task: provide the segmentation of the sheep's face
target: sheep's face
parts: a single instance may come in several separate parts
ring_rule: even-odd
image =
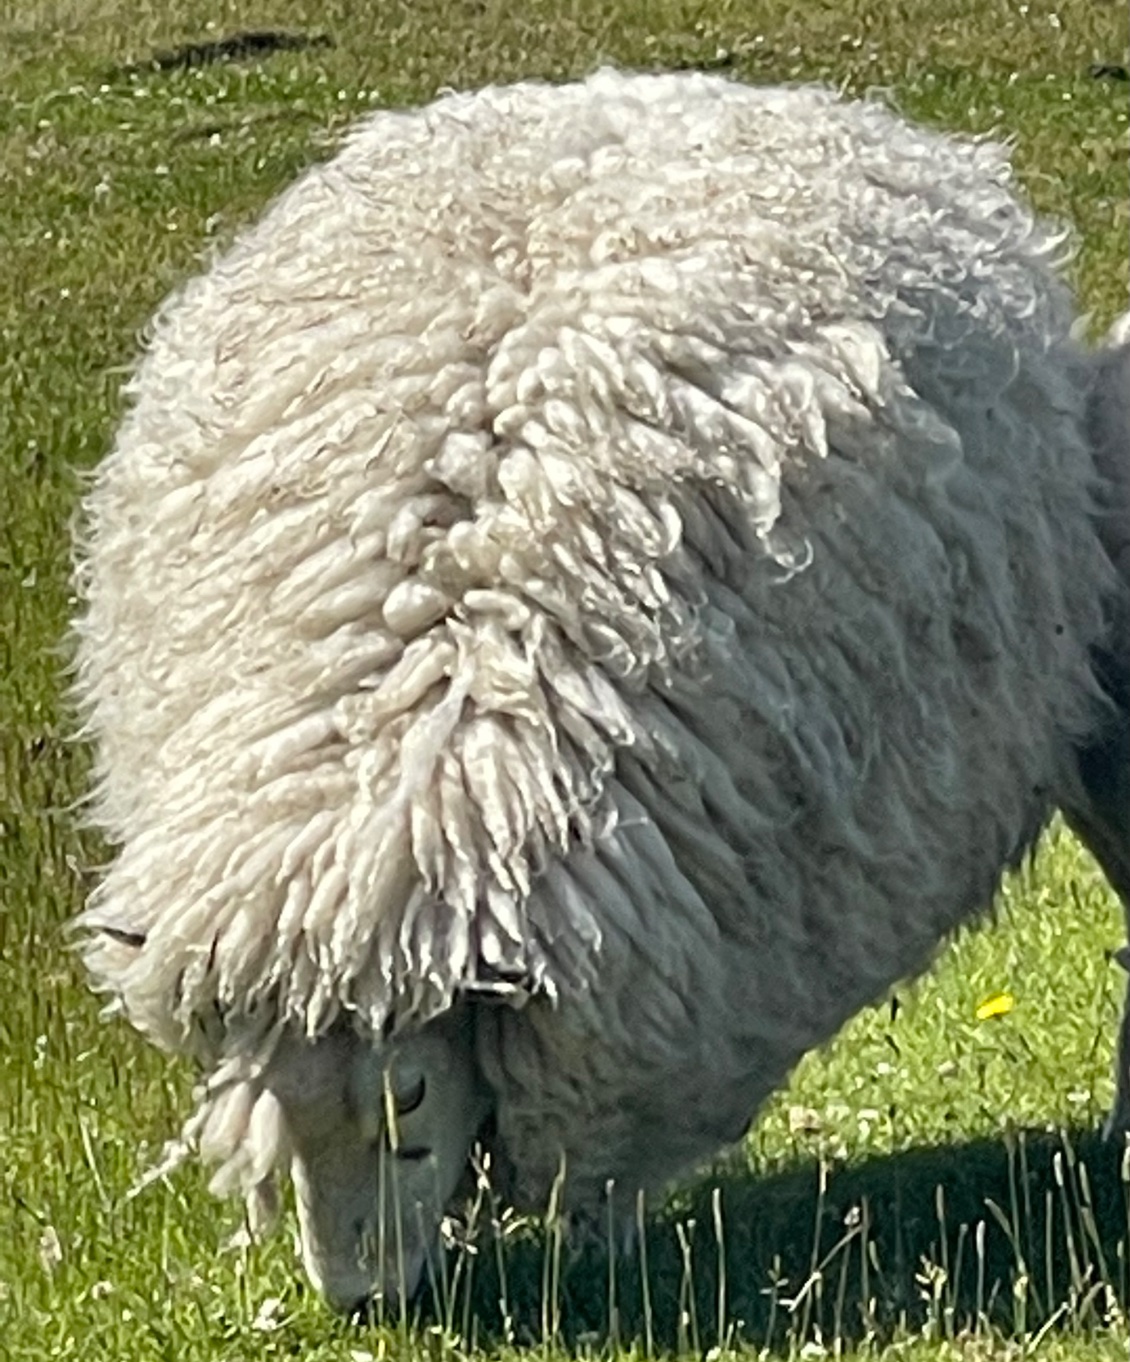
[[[468,1019],[449,1014],[414,1034],[375,1049],[351,1031],[339,1031],[310,1044],[290,1044],[272,1068],[268,1081],[283,1106],[290,1136],[303,1261],[311,1281],[336,1309],[356,1311],[380,1295],[387,1303],[414,1292],[436,1243],[442,1215],[464,1172],[473,1140],[488,1111],[488,1101],[475,1065]]]

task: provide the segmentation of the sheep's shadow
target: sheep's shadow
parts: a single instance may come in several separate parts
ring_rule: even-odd
[[[507,1338],[526,1344],[555,1333],[568,1345],[609,1338],[648,1340],[659,1351],[707,1350],[728,1336],[776,1350],[807,1336],[851,1340],[926,1323],[953,1333],[988,1320],[1006,1333],[1024,1333],[1055,1317],[1100,1321],[1111,1304],[1130,1299],[1130,1207],[1123,1151],[1089,1130],[1057,1135],[1034,1132],[907,1152],[838,1168],[811,1157],[785,1172],[759,1176],[744,1167],[724,1165],[644,1222],[643,1252],[610,1255],[603,1245],[572,1249],[551,1231],[509,1231],[502,1241],[481,1235],[477,1254],[452,1259],[445,1307],[434,1298],[425,1313],[461,1331],[469,1324],[478,1343]]]

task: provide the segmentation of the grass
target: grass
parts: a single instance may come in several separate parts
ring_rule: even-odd
[[[742,1148],[646,1222],[642,1256],[626,1263],[595,1250],[571,1257],[554,1235],[485,1207],[480,1250],[452,1254],[455,1288],[414,1327],[350,1328],[331,1318],[298,1280],[289,1230],[253,1248],[227,1247],[239,1214],[208,1199],[195,1169],[131,1201],[124,1193],[183,1112],[191,1075],[99,1018],[69,955],[62,926],[85,894],[102,851],[76,832],[73,805],[84,784],[85,754],[68,737],[59,645],[68,613],[68,527],[81,471],[104,452],[120,410],[119,388],[155,304],[368,106],[422,101],[444,85],[584,73],[602,60],[657,67],[716,65],[750,80],[826,79],[857,92],[882,86],[906,113],[948,127],[1010,134],[1023,183],[1043,210],[1073,218],[1081,238],[1074,277],[1098,328],[1127,305],[1127,84],[1088,71],[1127,63],[1125,11],[1107,0],[687,0],[548,0],[386,3],[190,0],[173,8],[114,0],[29,0],[0,12],[0,743],[0,1357],[207,1360],[301,1356],[312,1361],[458,1356],[473,1345],[500,1358],[744,1350],[810,1358],[845,1350],[880,1358],[1125,1358],[1128,1336],[1127,1181],[1118,1155],[1094,1136],[1110,1096],[1110,1054],[1123,984],[1107,953],[1123,939],[1117,906],[1093,866],[1062,832],[1002,894],[998,926],[948,947],[935,973],[856,1021],[826,1053],[809,1056]],[[123,70],[162,50],[250,28],[329,33],[334,46],[164,73]],[[977,1004],[1004,991],[1016,1001],[1007,1014],[979,1022]]]

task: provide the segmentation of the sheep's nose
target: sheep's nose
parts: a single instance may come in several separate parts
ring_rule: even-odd
[[[343,1312],[352,1324],[366,1324],[372,1322],[374,1315],[374,1299],[370,1294],[359,1298],[351,1305],[345,1308]]]
[[[352,1322],[361,1323],[375,1319],[376,1303],[373,1292],[367,1291],[363,1294],[355,1294],[350,1290],[334,1289],[324,1284],[317,1284],[324,1300],[336,1314]]]
[[[384,1319],[395,1318],[399,1305],[399,1294],[394,1290],[383,1291],[383,1302],[380,1293],[374,1292],[359,1297],[350,1304],[333,1304],[351,1323],[363,1325],[378,1322],[379,1315],[383,1314]]]

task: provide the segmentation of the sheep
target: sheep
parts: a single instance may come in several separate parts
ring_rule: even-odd
[[[293,1174],[305,1271],[338,1309],[416,1289],[476,1140],[515,1205],[542,1207],[563,1171],[562,1207],[583,1219],[612,1188],[625,1207],[736,1141],[801,1056],[930,960],[956,926],[975,919],[1060,806],[1095,847],[1126,896],[1125,736],[1127,647],[1115,638],[1128,576],[1110,561],[1128,507],[1125,351],[1096,360],[1078,344],[1062,234],[1017,199],[1003,149],[911,126],[876,101],[853,102],[821,88],[751,88],[714,75],[601,72],[578,84],[495,87],[369,118],[158,313],[117,439],[87,494],[77,554],[76,692],[95,751],[93,817],[117,851],[78,922],[92,984],[157,1046],[195,1056],[205,1076],[171,1161],[196,1148],[261,1219],[273,1209],[276,1167]]]

